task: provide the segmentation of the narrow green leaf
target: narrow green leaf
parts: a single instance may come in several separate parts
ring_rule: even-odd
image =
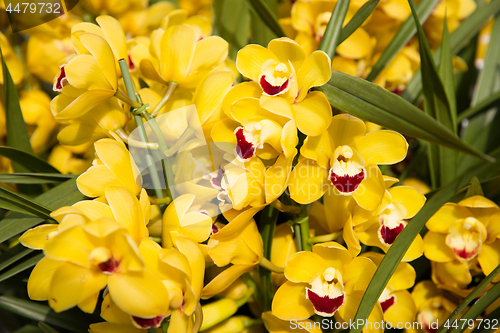
[[[500,317],[500,307],[499,307],[494,310],[487,316],[485,317],[483,322],[482,324],[477,326],[472,332],[473,333],[492,333],[498,330],[498,325],[493,325]],[[485,323],[487,322],[491,323],[487,329]]]
[[[455,179],[454,181],[439,190],[430,198],[419,212],[404,229],[387,252],[376,271],[369,284],[364,294],[359,306],[353,322],[367,318],[375,305],[392,275],[401,261],[404,255],[416,236],[420,231],[431,216],[443,205],[447,202],[461,189],[467,185],[473,175],[478,176],[480,180],[487,179],[500,168],[500,149],[496,149],[492,155],[498,161],[492,164],[478,163]],[[350,331],[350,333],[360,333],[362,329],[361,324]],[[494,286],[500,288],[500,283]]]
[[[11,265],[16,262],[33,252],[33,250],[31,249],[27,249],[23,246],[19,244],[19,245],[14,248],[10,249],[2,254],[0,257],[0,271]],[[11,255],[10,251],[14,252],[18,252],[18,253]],[[22,251],[18,251],[21,247]]]
[[[15,148],[4,146],[0,146],[0,155],[5,157],[27,169],[28,171],[44,173],[54,173],[59,174],[60,172],[49,164],[34,155]]]
[[[35,199],[38,203],[47,207],[52,210],[54,210],[67,205],[71,205],[85,198],[85,196],[79,192],[76,183],[76,179],[71,179],[42,194]],[[14,213],[0,221],[0,243],[17,235],[43,222],[44,219],[36,217],[32,217],[28,215],[19,213]]]
[[[470,118],[474,116],[490,109],[496,104],[500,103],[500,91],[491,95],[487,98],[481,102],[479,102],[474,106],[469,108],[458,115],[458,117],[457,121],[460,122],[467,118]]]
[[[495,198],[499,199],[500,197],[500,176],[497,176],[493,178],[486,181],[482,183],[482,188],[486,197],[491,199],[494,200]]]
[[[378,4],[380,0],[369,0],[356,12],[347,25],[343,27],[338,41],[338,46],[345,40],[356,30],[362,25],[375,9]]]
[[[19,273],[24,271],[34,266],[44,257],[43,252],[39,254],[34,256],[24,261],[7,271],[0,275],[0,282],[4,281]]]
[[[277,37],[285,37],[286,35],[278,21],[276,16],[267,5],[263,0],[248,0],[249,4],[251,5],[255,12],[260,18],[269,28]]]
[[[74,318],[73,316],[69,316],[67,312],[58,314],[53,311],[50,307],[34,302],[8,296],[0,296],[0,308],[22,316],[32,320],[42,321],[58,327],[77,332],[86,332],[87,327],[83,327],[82,323]]]
[[[451,35],[450,40],[452,54],[455,55],[473,38],[489,19],[492,16],[498,14],[500,11],[500,1],[490,1],[487,5],[477,9],[465,20],[460,25]],[[421,74],[418,70],[407,85],[405,90],[400,97],[402,97],[413,104],[417,103],[422,90]],[[439,65],[441,50],[439,47],[434,53],[434,59]],[[490,43],[491,45],[496,43]]]
[[[401,26],[398,31],[384,51],[370,73],[369,74],[366,79],[369,81],[373,81],[393,58],[410,40],[416,32],[415,22],[412,17],[409,17]],[[424,23],[440,0],[421,0],[417,7],[417,14],[420,19],[420,24]]]
[[[31,325],[27,325],[13,332],[14,333],[43,333],[38,327]]]
[[[339,44],[340,37],[342,29],[346,14],[349,8],[350,0],[346,0],[342,1],[338,1],[334,8],[330,19],[320,43],[317,49],[324,51],[332,60],[334,56],[336,49]]]
[[[471,197],[477,195],[484,196],[484,194],[480,183],[477,177],[473,177],[470,183],[470,185],[467,191],[465,196],[466,198]]]
[[[453,65],[450,40],[450,36],[448,28],[447,18],[445,17],[444,23],[442,40],[441,47],[442,51],[441,55],[441,59],[439,67],[439,76],[441,79],[448,102],[449,107],[451,128],[456,132],[457,123],[456,116],[457,111],[455,87],[455,78],[453,69]]]
[[[47,324],[43,322],[39,322],[38,325],[39,328],[45,333],[59,333],[59,332],[51,327]]]
[[[0,53],[2,61],[4,89],[4,94],[6,118],[7,136],[7,144],[12,147],[22,150],[29,153],[33,153],[32,148],[30,144],[29,137],[24,119],[20,107],[17,91],[8,68],[4,60],[3,53],[0,48]]]
[[[24,197],[12,191],[0,186],[0,207],[5,209],[10,210],[17,212],[29,214],[40,217],[46,219],[51,219],[50,214],[51,210],[46,207]]]
[[[246,1],[236,0],[216,0],[219,13],[215,17],[215,24],[217,27],[217,34],[226,40],[229,44],[229,57],[234,60],[236,59],[237,52],[247,44],[248,40],[248,35],[250,24],[250,13],[248,4]]]
[[[362,79],[353,77],[340,72],[333,71],[331,81],[318,89],[324,92],[331,105],[338,109],[370,122],[376,123],[382,126],[412,137],[418,138],[470,154],[480,157],[491,162],[491,157],[485,155],[461,140],[450,130],[422,111],[404,100],[397,95],[389,92],[379,86]]]
[[[457,308],[451,313],[447,319],[448,323],[452,323],[459,315],[475,298],[477,296],[485,289],[500,272],[500,264],[485,278],[481,282],[479,285],[472,290],[466,298],[464,298]],[[442,325],[436,333],[444,333],[448,329]],[[473,180],[475,179],[478,181],[476,177],[474,177]]]
[[[500,283],[498,283],[494,286],[474,303],[465,313],[460,319],[463,320],[475,319],[483,313],[486,308],[500,297]],[[460,333],[467,329],[467,326],[462,328],[461,325],[458,325],[458,328],[451,329],[448,333]]]
[[[0,174],[0,183],[30,184],[44,184],[62,182],[75,177],[75,175],[71,175],[48,173],[14,173],[10,174]]]

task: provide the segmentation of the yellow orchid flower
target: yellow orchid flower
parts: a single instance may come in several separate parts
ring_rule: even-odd
[[[318,327],[319,325],[313,321],[308,319],[302,320],[289,321],[280,319],[274,315],[273,315],[271,311],[266,312],[262,313],[262,319],[267,330],[271,333],[291,333],[295,332],[306,333],[320,333],[323,331]]]
[[[401,231],[405,228],[408,220],[415,216],[425,203],[426,199],[422,194],[420,194],[413,188],[405,186],[389,187],[385,192],[384,197],[378,208],[370,212],[358,206],[353,209],[352,218],[352,228],[344,228],[344,237],[350,249],[356,255],[360,249],[359,242],[353,240],[358,240],[369,246],[376,246],[387,252]],[[423,254],[423,243],[421,235],[417,235],[404,256],[402,261],[411,261],[419,257]],[[355,233],[349,237],[345,233]]]
[[[162,19],[176,9],[175,6],[169,2],[157,2],[143,10],[131,11],[127,11],[124,15],[119,18],[120,23],[128,36],[145,36],[150,35],[152,31],[160,27]]]
[[[413,187],[418,192],[423,195],[427,194],[427,193],[431,192],[431,188],[425,183],[421,180],[417,178],[411,177],[407,177],[402,181],[402,185],[407,186]]]
[[[212,26],[210,20],[204,16],[199,15],[189,16],[187,11],[183,9],[179,9],[171,12],[166,16],[163,19],[161,23],[161,28],[166,31],[169,27],[181,24],[188,25],[195,30],[196,40],[200,40],[211,35],[212,33]]]
[[[132,157],[123,142],[111,139],[102,139],[94,143],[95,150],[97,157],[94,161],[91,167],[77,178],[77,185],[80,191],[85,195],[89,197],[98,197],[104,195],[106,187],[113,185],[120,185],[125,187],[132,195],[138,195],[141,190],[142,178]]]
[[[369,258],[353,258],[349,251],[337,243],[332,242],[314,245],[312,252],[299,252],[293,255],[285,266],[285,276],[288,280],[277,290],[272,303],[272,314],[283,320],[304,320],[315,314],[324,317],[330,317],[334,315],[337,320],[341,322],[352,320],[371,277],[375,273],[376,265]],[[368,322],[381,322],[383,318],[382,308],[377,304],[368,318]]]
[[[99,139],[104,138],[109,136],[109,131],[114,132],[120,130],[127,125],[129,118],[128,112],[126,112],[123,104],[117,97],[112,97],[93,108],[83,115],[75,119],[70,120],[62,130],[58,133],[57,138],[60,143],[66,145],[78,145],[89,142],[94,142]],[[59,101],[61,102],[66,98],[62,97]],[[69,104],[72,99],[68,99]]]
[[[484,197],[477,195],[464,199],[457,204],[447,203],[442,207],[427,221],[426,226],[429,230],[424,238],[424,255],[433,262],[433,280],[437,283],[442,283],[460,287],[467,286],[472,280],[472,276],[482,271],[487,276],[500,262],[500,209],[496,204]],[[500,277],[496,277],[492,282],[498,282]]]
[[[415,325],[411,325],[411,327],[405,329],[411,333],[431,333],[436,331],[442,323],[444,323],[448,317],[456,308],[458,304],[458,300],[450,300],[447,295],[429,280],[425,280],[418,283],[414,288],[411,295],[414,300],[417,309],[416,320],[421,326]]]
[[[8,40],[4,34],[0,32],[0,47],[2,51],[5,62],[8,68],[11,75],[13,81],[15,85],[20,84],[24,77],[23,63],[12,49]],[[3,84],[3,68],[0,68],[0,84],[4,85]]]
[[[408,145],[403,136],[396,132],[384,130],[366,134],[366,125],[359,119],[346,114],[334,116],[328,130],[318,137],[308,137],[301,149],[301,158],[291,174],[289,182],[289,189],[292,199],[302,204],[307,204],[317,200],[327,191],[334,191],[335,195],[353,196],[359,206],[368,210],[373,210],[377,208],[382,200],[385,190],[384,180],[377,164],[393,164],[401,161],[406,156]]]
[[[160,29],[155,30],[151,35],[150,58],[141,60],[140,65],[140,70],[145,77],[151,80],[164,84],[171,82],[175,82],[185,89],[194,89],[200,81],[212,70],[226,59],[228,50],[228,43],[218,36],[211,36],[198,41],[196,39],[195,30],[187,25],[175,25],[166,30]]]
[[[47,160],[49,164],[53,166],[64,174],[80,174],[86,171],[91,166],[94,153],[94,150],[91,143],[90,142],[75,146],[58,145],[53,148]]]
[[[273,39],[268,45],[267,49],[258,45],[247,45],[238,52],[236,63],[239,72],[245,77],[253,81],[259,88],[254,87],[250,89],[261,89],[260,105],[273,113],[295,120],[299,130],[307,135],[319,135],[329,126],[331,119],[331,108],[324,94],[320,92],[309,92],[310,88],[325,84],[331,77],[331,63],[329,57],[323,51],[316,51],[307,57],[303,48],[296,42],[288,38]]]
[[[49,107],[50,100],[49,96],[40,90],[23,90],[20,95],[19,101],[24,120],[28,128],[29,132],[31,132],[30,139],[30,143],[32,148],[35,153],[41,153],[46,147],[52,136],[52,134],[56,127],[57,123],[50,111]]]
[[[276,226],[273,238],[273,243],[271,251],[271,262],[278,267],[284,267],[286,263],[294,253],[298,252],[298,247],[296,241],[294,240],[294,236],[292,228],[287,223],[283,223]],[[280,286],[287,281],[284,275],[285,274],[275,273],[273,271],[272,275],[273,285]]]
[[[209,298],[221,292],[231,285],[235,280],[245,273],[249,271],[258,264],[263,256],[263,242],[254,220],[250,219],[239,231],[235,232],[229,228],[224,227],[217,232],[211,235],[208,244],[208,255],[213,261],[216,266],[223,267],[231,263],[233,265],[227,268],[213,279],[203,288],[202,297]]]
[[[409,263],[400,263],[391,277],[378,301],[384,314],[384,321],[390,323],[394,328],[400,323],[406,323],[413,322],[417,311],[414,300],[411,295],[407,290],[413,286],[415,282],[416,274],[415,270]],[[366,252],[359,257],[366,257],[373,261],[378,267],[383,258],[383,255],[375,252]]]

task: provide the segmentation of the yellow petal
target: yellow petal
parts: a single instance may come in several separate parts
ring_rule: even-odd
[[[367,287],[370,282],[377,267],[370,259],[361,257],[359,258],[355,258],[341,268],[342,276],[346,293],[350,294],[352,292],[358,290],[364,291]]]
[[[69,105],[60,112],[55,115],[55,119],[60,122],[69,121],[82,116],[89,111],[105,101],[109,99],[114,96],[114,91],[108,90],[90,90],[85,92],[72,101]]]
[[[161,39],[161,46],[160,69],[161,76],[167,81],[179,82],[187,76],[189,68],[195,52],[195,36],[194,32],[190,27],[182,25],[178,25],[169,28],[163,35]]]
[[[460,219],[464,219],[470,216],[473,216],[471,212],[467,208],[457,205],[453,203],[447,203],[439,209],[426,223],[426,226],[429,230],[440,233],[449,233],[449,228],[456,220]]]
[[[453,251],[446,243],[446,234],[442,234],[431,231],[428,231],[424,238],[424,255],[429,259],[436,262],[448,262],[456,259],[456,256]]]
[[[62,260],[71,262],[84,267],[90,267],[90,263],[88,257],[92,249],[96,247],[96,246],[86,234],[81,226],[76,226],[75,227],[69,228],[60,232],[56,235],[48,240],[44,248],[44,254],[48,257],[54,260]]]
[[[465,287],[472,282],[472,277],[470,273],[466,263],[455,260],[457,261],[443,262],[431,262],[432,272],[432,277],[433,281],[437,284],[442,284],[461,287]]]
[[[395,327],[400,323],[412,322],[414,320],[417,310],[415,303],[409,292],[405,290],[393,292],[394,297],[396,295],[396,304],[388,308],[384,314],[384,320],[391,323]]]
[[[309,55],[300,68],[294,68],[298,71],[297,76],[299,93],[295,100],[300,103],[308,94],[310,88],[323,85],[328,82],[331,76],[331,61],[326,53],[322,51],[315,51],[310,55]]]
[[[130,324],[122,324],[107,322],[100,322],[102,323],[97,323],[89,325],[89,332],[92,333],[142,333],[146,332],[142,329],[139,329]]]
[[[205,270],[205,263],[204,256],[200,249],[199,250],[198,244],[186,237],[177,236],[175,239],[176,246],[183,255],[187,258],[191,268],[191,287],[197,298],[200,294],[203,287],[203,281]]]
[[[117,60],[125,59],[127,62],[129,61],[127,53],[127,49],[124,31],[119,21],[112,17],[107,15],[101,15],[96,18],[96,21],[102,29],[104,35],[106,40],[109,44],[116,59]]]
[[[290,333],[295,332],[300,333],[304,333],[308,332],[313,333],[320,333],[322,332],[317,323],[309,319],[293,322],[285,320],[282,320],[273,315],[272,312],[269,311],[262,314],[262,319],[267,330],[271,333]]]
[[[131,315],[143,318],[150,318],[165,314],[167,312],[169,304],[169,298],[167,290],[161,281],[152,273],[146,270],[134,272],[129,271],[125,273],[110,275],[108,279],[108,286],[111,298],[116,305],[125,312]]]
[[[335,148],[333,140],[331,136],[328,132],[324,132],[318,136],[311,136],[306,139],[300,151],[302,156],[316,161],[318,165],[326,169],[330,169],[330,158],[333,154]]]
[[[206,285],[203,289],[202,294],[202,298],[205,299],[209,298],[220,293],[230,286],[237,279],[245,273],[251,270],[255,266],[251,265],[232,265],[223,271],[219,274]]]
[[[335,242],[327,242],[314,245],[312,251],[317,254],[327,263],[328,267],[332,267],[336,269],[339,269],[351,261],[353,257],[347,249],[341,245]]]
[[[113,218],[112,212],[109,206],[101,202],[93,200],[86,200],[75,203],[72,207],[79,210],[86,216],[91,220],[97,220],[103,218]]]
[[[80,41],[88,50],[97,61],[102,72],[109,82],[113,90],[117,90],[117,76],[116,69],[115,58],[111,49],[109,45],[102,37],[89,33],[83,33],[79,35]]]
[[[365,57],[372,52],[372,44],[370,35],[362,28],[359,28],[337,47],[336,52],[340,55],[346,58],[353,59],[360,59]]]
[[[106,166],[102,165],[96,165],[90,167],[87,171],[80,175],[77,179],[77,184],[79,191],[88,197],[92,198],[104,195],[104,190],[107,186],[114,185],[122,185],[119,181],[109,170]]]
[[[59,267],[64,262],[52,260],[46,257],[44,257],[38,262],[32,271],[29,278],[27,288],[29,297],[33,300],[43,301],[49,299],[49,289],[51,280],[54,273]]]
[[[105,195],[115,219],[118,222],[126,228],[136,243],[139,245],[142,239],[148,237],[148,230],[144,222],[144,217],[142,209],[139,202],[136,197],[131,194],[126,188],[118,186],[108,186],[105,190]]]
[[[333,140],[333,147],[336,147],[346,145],[351,145],[353,141],[365,135],[366,131],[366,126],[364,122],[358,118],[352,116],[347,114],[341,114],[333,117],[331,124],[328,130]]]
[[[19,239],[19,242],[26,247],[33,249],[41,250],[45,245],[48,239],[49,232],[50,233],[58,230],[58,225],[54,224],[44,224],[26,231]]]
[[[294,319],[299,320],[303,320],[308,318],[314,314],[314,309],[312,303],[305,298],[307,284],[301,283],[294,283],[287,281],[275,293],[272,303],[272,314],[277,317],[283,320],[290,320]]]
[[[309,283],[313,278],[321,269],[325,267],[326,263],[318,254],[306,251],[302,251],[304,252],[299,252],[292,255],[286,264],[284,273],[287,279],[292,282],[299,283]]]
[[[113,88],[108,80],[104,75],[95,58],[90,55],[80,55],[71,59],[65,67],[66,75],[69,83],[76,88],[81,89],[95,90],[96,89],[107,89],[112,90]]]
[[[289,189],[291,198],[301,204],[307,204],[317,200],[326,192],[329,187],[329,182],[327,169],[320,167],[315,161],[307,159],[302,159],[294,168],[291,173],[289,181]]]
[[[258,84],[254,82],[243,82],[231,88],[224,98],[222,105],[223,110],[226,115],[231,118],[231,108],[234,102],[242,98],[249,98],[253,97],[258,99],[262,94],[262,90]]]
[[[460,206],[468,207],[473,208],[498,208],[498,206],[492,201],[480,195],[476,195],[462,200],[457,204]]]
[[[192,102],[196,105],[196,109],[200,118],[201,124],[204,124],[207,120],[215,111],[220,110],[223,99],[231,87],[233,80],[231,72],[222,71],[215,72],[207,77],[198,87],[195,92]]]
[[[407,213],[404,219],[408,219],[414,217],[423,206],[426,200],[425,196],[417,192],[415,188],[404,186],[399,186],[388,189],[388,191],[392,197],[392,202],[397,202],[402,204],[407,209]]]
[[[359,242],[359,240],[353,228],[351,215],[349,213],[349,217],[345,220],[347,220],[343,229],[343,237],[345,241],[349,251],[353,256],[357,256],[361,250],[361,246]],[[338,196],[341,197],[346,197],[344,196]]]
[[[478,260],[482,270],[485,275],[490,274],[500,263],[500,241],[498,238],[494,243],[490,244],[483,244],[481,252],[478,256]],[[500,278],[497,274],[497,277],[492,282],[497,283],[500,279]]]
[[[306,54],[303,48],[296,42],[288,38],[284,37],[271,40],[268,45],[268,49],[276,56],[281,63],[288,64],[290,60],[295,71],[297,71],[302,67],[303,63],[306,58]]]
[[[107,276],[99,270],[89,269],[70,263],[63,263],[54,273],[50,284],[49,293],[49,304],[57,313],[68,309],[76,305],[94,295],[106,286]]]
[[[309,93],[304,99],[299,102],[292,104],[293,112],[298,129],[303,133],[309,136],[316,136],[321,134],[327,129],[331,122],[332,118],[332,112],[331,107],[326,97],[322,92],[315,91]]]
[[[418,258],[423,255],[424,249],[424,244],[422,238],[418,233],[417,235],[411,244],[409,248],[405,254],[402,260],[402,261],[407,262],[413,261],[414,260]]]
[[[257,81],[262,70],[262,66],[265,61],[269,59],[273,59],[278,61],[277,57],[269,50],[259,45],[251,44],[246,46],[238,52],[236,62],[236,66],[238,70],[243,76],[252,80]]]
[[[381,202],[383,198],[385,191],[385,185],[384,180],[379,168],[375,165],[366,165],[367,174],[367,178],[363,180],[354,194],[354,197],[359,206],[363,208],[368,210],[372,210],[376,209]]]
[[[227,56],[228,52],[228,44],[225,40],[220,37],[216,36],[209,36],[197,42],[192,62],[190,68],[190,73],[200,70],[205,69],[210,69],[218,64],[222,63]]]
[[[282,97],[271,97],[263,95],[260,99],[260,103],[262,107],[271,112],[277,115],[290,119],[294,119],[294,113],[291,105],[289,101]]]
[[[367,135],[356,140],[354,146],[357,151],[362,155],[366,164],[394,164],[400,162],[406,157],[408,146],[408,144],[403,136],[397,132],[384,130],[368,133]]]

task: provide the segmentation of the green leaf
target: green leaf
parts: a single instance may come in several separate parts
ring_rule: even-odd
[[[410,40],[416,32],[415,23],[411,16],[401,25],[401,26],[374,66],[372,70],[366,78],[369,81],[373,81],[394,57]],[[417,13],[421,24],[424,23],[440,0],[421,0],[417,7]]]
[[[470,181],[471,177],[475,175],[481,180],[487,179],[500,168],[500,149],[496,149],[492,155],[498,161],[492,164],[478,163],[459,176],[452,182],[439,190],[428,200],[424,206],[412,220],[408,224],[396,239],[385,255],[370,282],[364,294],[353,322],[367,318],[375,305],[392,275],[409,247],[417,235],[431,216],[443,205],[447,202]],[[360,333],[362,329],[361,324],[350,331],[350,333]],[[500,283],[494,287],[500,287]]]
[[[0,52],[2,61],[3,75],[5,108],[6,116],[7,138],[7,144],[12,147],[22,150],[29,153],[33,153],[24,119],[21,110],[19,102],[18,94],[10,73],[4,60],[3,53],[0,48]],[[16,165],[14,168],[17,171]],[[22,171],[20,168],[18,171]]]
[[[442,51],[441,55],[441,59],[439,67],[439,76],[443,85],[444,90],[446,95],[449,106],[449,113],[448,117],[451,118],[446,120],[450,122],[451,127],[456,133],[457,122],[456,117],[457,111],[455,87],[455,76],[454,76],[452,55],[451,51],[450,36],[448,28],[447,18],[445,17],[444,23],[442,40],[441,47]]]
[[[470,183],[470,185],[467,191],[465,196],[466,198],[471,197],[477,195],[484,196],[484,194],[480,183],[477,177],[473,177]]]
[[[38,327],[31,325],[27,325],[13,332],[14,333],[43,333]]]
[[[17,212],[24,213],[40,217],[46,219],[51,219],[50,214],[51,210],[43,206],[12,191],[0,186],[0,207],[5,209],[10,210]]]
[[[0,257],[0,271],[1,271],[7,267],[18,261],[34,251],[34,250],[30,249],[26,249],[25,247],[20,244],[18,244],[18,245],[14,247],[3,253]],[[11,254],[14,253],[16,254]]]
[[[486,197],[491,199],[500,198],[500,176],[496,177],[488,180],[482,183],[482,188]]]
[[[35,199],[38,203],[47,207],[52,210],[54,210],[67,205],[71,205],[85,198],[85,196],[79,192],[76,183],[76,179],[71,179],[63,183],[42,194]],[[28,215],[19,213],[14,213],[0,221],[0,243],[25,231],[43,222],[44,219],[36,217],[32,217]]]
[[[492,15],[496,15],[500,10],[500,1],[490,1],[487,5],[477,9],[465,20],[460,25],[451,35],[450,41],[452,53],[454,55],[458,53],[478,32],[489,19]],[[417,103],[422,89],[421,72],[417,71],[407,85],[405,90],[401,96],[406,100],[414,104]],[[441,50],[439,47],[434,53],[434,59],[439,65]],[[496,43],[490,43],[491,46]]]
[[[217,34],[226,40],[229,44],[229,57],[234,60],[236,59],[237,52],[247,44],[248,40],[248,35],[250,24],[250,12],[247,2],[239,0],[216,0],[214,3],[214,8],[218,8],[219,13],[215,17],[215,25],[217,28]]]
[[[350,0],[346,0],[342,1],[338,1],[334,8],[330,19],[320,43],[317,49],[324,51],[332,60],[334,56],[336,49],[339,44],[339,41],[342,29],[346,14],[349,8]]]
[[[478,102],[475,106],[468,108],[458,115],[458,117],[457,121],[460,122],[467,118],[470,118],[485,111],[487,111],[496,104],[500,103],[500,91],[491,95],[487,98],[482,101],[483,102]]]
[[[278,21],[277,17],[263,0],[248,0],[249,4],[253,7],[254,11],[265,25],[278,37],[285,37],[286,35]],[[254,23],[252,21],[252,26]]]
[[[24,261],[7,271],[0,275],[0,282],[4,281],[19,273],[24,271],[34,266],[44,257],[43,252],[39,254],[34,256]]]
[[[500,318],[500,307],[498,307],[487,316],[485,317],[483,322],[482,325],[478,325],[472,332],[473,333],[492,333],[498,330],[498,325],[492,325],[494,324],[489,325],[489,328],[486,328],[485,322],[494,323]]]
[[[88,326],[82,326],[88,323],[83,323],[71,316],[69,316],[67,312],[58,314],[47,306],[38,303],[17,298],[9,296],[0,296],[0,308],[4,309],[32,320],[42,321],[58,327],[77,332],[86,332]]]
[[[491,157],[485,155],[461,140],[453,132],[419,109],[401,98],[397,95],[389,92],[375,84],[348,75],[340,72],[333,71],[331,81],[318,89],[324,92],[331,105],[336,108],[360,118],[399,132],[405,135],[421,139],[457,150],[480,157],[491,162]]]
[[[495,284],[492,288],[475,302],[465,313],[460,319],[463,320],[475,319],[482,314],[487,307],[494,302],[500,297],[500,283]],[[448,333],[460,333],[467,329],[466,325],[462,329],[461,325],[458,325],[458,328],[451,329]],[[482,326],[484,327],[484,322]]]
[[[479,295],[492,281],[500,272],[500,264],[485,278],[481,282],[479,285],[472,290],[466,298],[464,298],[457,308],[451,313],[447,319],[448,323],[453,323],[453,322],[463,310],[465,310],[468,305],[473,301],[475,297]],[[443,333],[448,330],[443,324],[436,333]],[[474,177],[476,180],[478,178]]]
[[[54,173],[59,174],[60,172],[55,168],[46,162],[42,160],[34,155],[15,148],[4,146],[0,146],[0,155],[5,157],[18,164],[30,171],[40,173]]]
[[[43,322],[39,322],[38,327],[45,333],[59,333],[59,332],[51,327],[45,323]]]
[[[63,182],[69,179],[76,177],[75,175],[71,175],[48,173],[14,173],[10,174],[0,174],[0,183],[30,184],[45,184],[52,183]]]
[[[375,9],[378,4],[380,0],[369,0],[356,12],[347,25],[343,27],[338,41],[338,46],[345,40],[356,30],[362,25]]]

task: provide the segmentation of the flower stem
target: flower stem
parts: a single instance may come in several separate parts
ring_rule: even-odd
[[[170,82],[170,83],[165,94],[157,105],[151,113],[151,117],[155,117],[159,112],[165,105],[169,100],[173,94],[178,85],[176,82]]]
[[[125,95],[122,91],[118,90],[117,90],[114,96],[126,103],[130,105],[130,106],[134,108],[138,108],[142,106],[136,99],[135,94],[135,89],[133,97],[129,94],[129,96]],[[127,90],[128,93],[129,88],[127,85],[127,83],[125,83]],[[132,83],[132,90],[133,88],[133,84],[131,80],[130,81],[131,85]],[[125,82],[125,75],[123,75],[124,79]]]
[[[273,240],[275,227],[279,212],[273,206],[269,205],[262,211],[260,224],[259,228],[262,236],[264,249],[263,257],[269,260],[271,255],[272,244]],[[261,266],[259,270],[262,294],[262,302],[261,306],[263,311],[269,311],[271,308],[271,303],[273,295],[273,288],[271,271],[265,267]]]
[[[342,231],[338,231],[333,233],[319,236],[313,237],[308,239],[308,243],[311,245],[318,243],[329,242],[327,241],[332,241],[341,237],[342,235]]]
[[[137,101],[134,86],[132,81],[127,63],[125,59],[121,59],[119,62],[120,67],[125,85],[127,90],[128,98],[137,105],[141,106]],[[157,198],[164,198],[162,188],[151,154],[151,152],[148,148],[148,152],[145,156],[149,169],[155,192]],[[144,142],[148,143],[147,135],[144,126],[141,115],[133,115],[137,126],[140,139]]]
[[[299,251],[311,251],[311,245],[309,242],[309,229],[308,216],[306,215],[307,216],[301,218],[300,215],[298,219],[294,220],[293,229],[294,227],[294,233],[297,240]]]
[[[280,267],[274,264],[268,259],[264,257],[263,257],[259,263],[260,266],[265,268],[269,271],[276,273],[284,273],[284,268],[282,267]]]

